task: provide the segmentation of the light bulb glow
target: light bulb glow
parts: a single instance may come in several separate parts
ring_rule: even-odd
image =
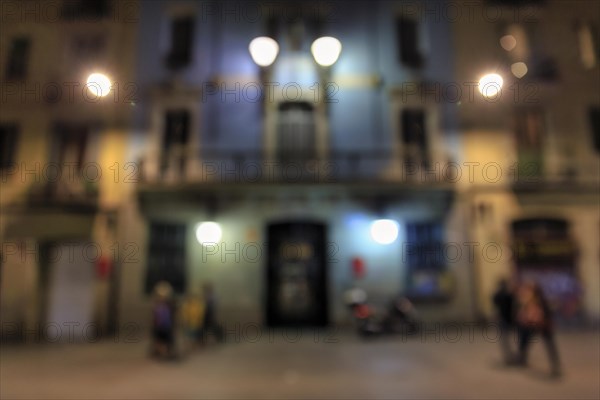
[[[398,235],[398,224],[396,221],[388,219],[381,219],[374,221],[371,225],[370,232],[372,237],[374,241],[380,244],[388,244],[392,243],[397,239]]]
[[[511,71],[515,77],[520,78],[521,78],[527,74],[528,70],[527,65],[523,62],[518,62],[511,65]]]
[[[214,244],[218,243],[222,236],[222,232],[221,228],[219,224],[215,222],[203,222],[197,226],[196,231],[196,237],[199,243],[203,245]]]
[[[311,51],[316,62],[320,65],[326,67],[333,65],[337,60],[341,52],[342,48],[341,42],[337,39],[333,37],[321,37],[314,41],[311,47]]]
[[[86,85],[88,89],[91,93],[97,97],[104,97],[108,95],[111,89],[112,84],[110,80],[106,75],[99,73],[91,73],[87,79]]]
[[[507,51],[511,51],[516,47],[517,43],[515,37],[509,34],[500,38],[500,44],[503,49]]]
[[[481,94],[485,97],[492,97],[497,95],[501,90],[503,83],[503,78],[497,74],[494,73],[485,75],[480,79],[478,84],[478,88]]]
[[[275,60],[277,56],[279,51],[279,47],[277,43],[274,39],[267,37],[257,37],[250,42],[249,47],[249,51],[254,62],[258,65],[262,67],[266,67],[272,64]]]

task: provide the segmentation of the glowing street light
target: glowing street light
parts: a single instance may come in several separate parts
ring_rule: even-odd
[[[266,67],[272,64],[275,60],[277,56],[279,51],[279,47],[277,43],[274,39],[267,37],[257,37],[250,42],[249,47],[249,51],[253,59],[256,64],[262,67]]]
[[[488,74],[481,77],[478,84],[478,88],[481,94],[485,97],[492,97],[497,95],[500,91],[503,84],[503,79],[499,74],[491,73],[493,74]]]
[[[399,227],[398,229],[398,224],[396,221],[388,219],[380,219],[372,222],[370,231],[372,239],[380,244],[389,244],[395,241],[398,235]]]
[[[108,95],[111,89],[112,84],[110,80],[106,75],[99,73],[91,73],[87,79],[87,87],[89,91],[93,94],[98,97],[104,97]]]
[[[222,236],[222,232],[221,228],[219,224],[215,222],[203,222],[197,226],[196,231],[196,237],[199,243],[205,246],[211,244],[215,244],[219,242]]]
[[[316,62],[320,65],[326,67],[333,65],[337,60],[341,52],[342,48],[341,42],[337,39],[333,37],[322,37],[317,39],[312,43],[311,47],[311,51]]]

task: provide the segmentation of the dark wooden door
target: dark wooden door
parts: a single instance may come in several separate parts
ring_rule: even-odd
[[[308,222],[286,222],[268,225],[269,253],[267,271],[267,322],[269,326],[325,326],[328,320],[326,247],[326,228],[324,224]]]

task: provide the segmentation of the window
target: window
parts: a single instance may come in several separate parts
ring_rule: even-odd
[[[535,108],[519,108],[516,112],[516,125],[517,145],[519,146],[519,150],[534,151],[538,152],[541,151],[544,132],[544,122],[542,110]]]
[[[400,47],[399,50],[400,61],[405,65],[412,68],[420,68],[424,65],[424,60],[419,48],[419,28],[418,21],[405,17],[400,17],[397,22],[397,28],[398,42]]]
[[[518,78],[524,77],[525,79],[545,82],[552,82],[559,78],[558,66],[555,59],[549,55],[541,30],[536,22],[529,22],[525,24],[515,23],[501,26],[499,38],[500,45],[505,49],[505,58],[511,63],[525,63],[527,70],[524,75],[513,72]]]
[[[151,294],[157,282],[166,281],[170,283],[176,293],[184,293],[186,286],[185,253],[185,238],[186,228],[184,224],[164,223],[156,223],[150,223],[148,250],[148,260],[145,290],[147,294]]]
[[[401,138],[404,151],[404,161],[408,163],[414,163],[425,167],[429,166],[428,145],[424,111],[420,109],[404,109],[401,114]]]
[[[26,78],[27,72],[27,67],[30,50],[30,39],[26,37],[21,37],[13,39],[10,49],[6,75],[7,80],[21,80]]]
[[[0,127],[0,170],[4,170],[11,167],[11,166],[15,161],[15,156],[17,144],[17,140],[18,132],[17,126],[13,124],[2,124]]]
[[[511,246],[515,270],[520,280],[538,282],[547,297],[548,303],[552,305],[553,311],[562,319],[567,321],[581,311],[581,284],[578,276],[577,249],[576,243],[570,232],[570,224],[568,220],[549,217],[514,220],[511,224],[513,242]]]
[[[279,160],[284,163],[297,163],[300,168],[308,161],[316,158],[316,129],[313,108],[309,103],[303,102],[284,102],[279,107],[277,127],[277,147]]]
[[[407,238],[407,242],[404,247],[407,272],[407,282],[408,292],[412,295],[417,297],[438,296],[446,291],[443,280],[446,269],[443,226],[441,222],[437,221],[422,222],[408,223],[406,227]]]
[[[169,110],[165,116],[163,142],[163,147],[162,168],[163,175],[170,166],[177,164],[180,173],[184,173],[186,160],[185,155],[185,150],[187,146],[189,135],[190,113],[186,110]]]
[[[163,145],[166,150],[176,145],[183,145],[187,144],[189,133],[189,124],[190,116],[188,110],[171,110],[166,113],[165,118],[165,129],[163,141]]]
[[[89,132],[89,127],[85,125],[78,125],[58,123],[55,128],[55,147],[52,159],[60,166],[73,166],[78,170],[82,169],[86,161],[86,155]]]
[[[591,107],[589,110],[589,118],[592,135],[593,144],[596,152],[600,153],[600,107]]]
[[[194,22],[193,18],[189,16],[178,17],[173,20],[171,24],[171,42],[170,51],[167,57],[167,66],[172,69],[178,69],[186,66],[192,61],[192,48],[194,28]]]
[[[106,46],[106,37],[102,34],[79,34],[74,37],[71,43],[71,48],[76,59],[82,59],[88,61],[94,61],[104,50]]]
[[[65,20],[70,20],[89,19],[87,20],[101,19],[109,16],[111,11],[110,0],[66,0],[61,11],[61,15]]]
[[[518,157],[518,179],[523,180],[530,178],[536,178],[541,174],[543,165],[543,146],[545,131],[544,115],[541,109],[524,107],[516,109],[515,118],[515,128]]]

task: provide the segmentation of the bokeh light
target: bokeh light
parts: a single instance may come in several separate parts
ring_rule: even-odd
[[[485,97],[492,97],[497,95],[500,91],[502,87],[503,83],[503,78],[497,74],[493,73],[491,74],[487,74],[480,78],[478,88],[481,94]]]
[[[380,244],[389,244],[395,241],[398,236],[398,230],[399,232],[398,224],[396,221],[388,219],[381,219],[373,222],[370,229],[373,240]]]
[[[511,65],[511,71],[515,77],[520,78],[521,78],[527,74],[528,70],[527,65],[523,62],[518,62]]]
[[[267,37],[257,37],[251,41],[249,47],[249,51],[253,59],[256,64],[262,67],[266,67],[272,64],[275,60],[278,54],[279,50],[279,46],[275,40],[271,38]]]
[[[333,65],[337,60],[341,52],[342,48],[341,42],[337,39],[333,37],[321,37],[313,42],[311,47],[311,51],[316,62],[320,65],[326,67]]]
[[[196,237],[199,243],[203,245],[214,244],[219,242],[222,236],[222,232],[221,228],[219,224],[215,222],[203,222],[197,226],[196,231]]]
[[[110,80],[106,75],[99,73],[91,73],[87,79],[87,87],[89,91],[93,94],[98,97],[104,97],[108,95],[111,89],[112,84]]]

